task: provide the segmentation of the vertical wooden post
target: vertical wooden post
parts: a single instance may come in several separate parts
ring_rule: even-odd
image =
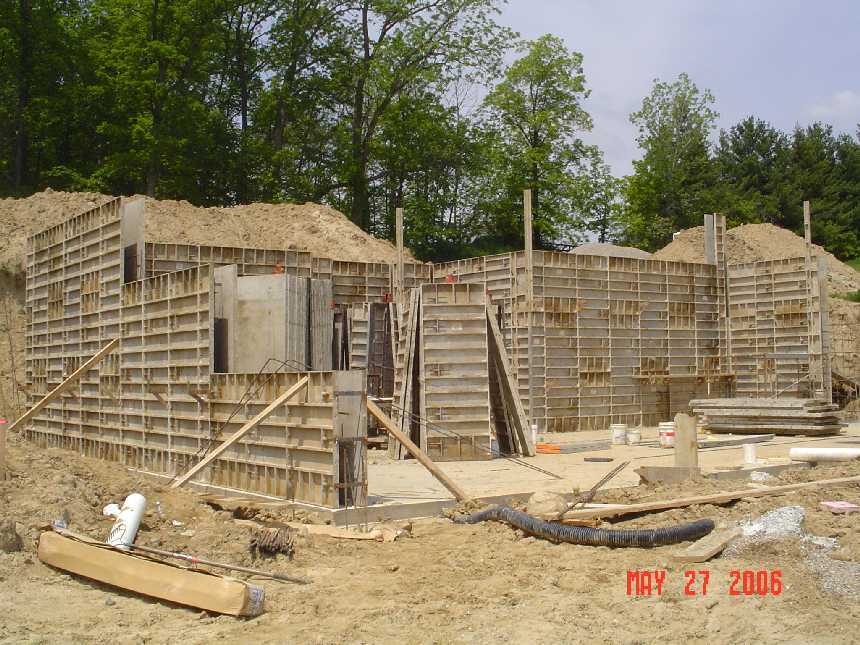
[[[534,391],[534,366],[533,329],[534,293],[533,235],[532,208],[532,196],[531,189],[524,189],[523,194],[524,222],[524,239],[526,266],[526,281],[527,297],[526,308],[528,345],[527,349],[528,365],[528,395],[529,407],[528,414],[530,426],[535,424]]]
[[[682,413],[678,413],[675,417],[675,434],[674,463],[675,467],[686,468],[698,468],[698,448],[696,430],[696,418]]]
[[[823,366],[822,356],[815,350],[819,349],[813,341],[816,332],[817,322],[812,312],[814,293],[817,289],[817,284],[813,286],[812,277],[812,252],[811,229],[811,208],[810,203],[807,199],[803,204],[805,251],[805,283],[804,287],[807,297],[807,337],[809,345],[809,362],[811,391],[810,395],[814,397],[823,396],[823,374],[818,374]],[[827,303],[820,301],[820,307],[825,307]]]
[[[395,277],[394,292],[395,302],[402,303],[404,295],[404,242],[403,219],[403,208],[399,207],[395,209],[396,217],[396,237],[397,265],[395,269]]]

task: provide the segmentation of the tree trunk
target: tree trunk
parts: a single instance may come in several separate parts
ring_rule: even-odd
[[[13,181],[16,192],[21,190],[27,179],[28,152],[29,146],[26,118],[26,113],[29,103],[29,83],[32,64],[32,44],[30,36],[31,18],[30,0],[19,0],[18,4],[20,27],[18,80],[18,92],[16,108],[15,121],[14,177]]]
[[[352,120],[350,184],[352,192],[352,199],[350,209],[350,219],[364,230],[370,231],[370,210],[369,183],[367,175],[367,168],[369,161],[369,133],[365,135],[365,89],[371,54],[371,47],[369,17],[369,0],[364,0],[362,7],[363,57],[356,78],[354,90]]]

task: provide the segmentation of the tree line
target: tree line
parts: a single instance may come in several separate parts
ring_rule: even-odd
[[[266,201],[312,201],[330,204],[372,234],[392,238],[395,207],[406,209],[407,242],[420,258],[437,260],[522,248],[522,188],[532,188],[536,247],[552,248],[596,238],[658,249],[678,230],[700,224],[702,212],[724,212],[732,223],[767,221],[797,230],[802,223],[802,199],[814,202],[816,240],[843,258],[859,255],[860,143],[820,122],[785,133],[752,116],[717,134],[713,96],[683,75],[670,82],[658,81],[632,117],[642,154],[630,177],[614,178],[597,147],[584,142],[593,124],[584,102],[590,94],[581,55],[550,34],[528,42],[498,22],[500,0],[9,0],[0,9],[0,194],[21,196],[46,187],[182,199],[204,206]]]

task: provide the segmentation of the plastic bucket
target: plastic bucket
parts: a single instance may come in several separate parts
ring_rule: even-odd
[[[627,444],[630,445],[637,445],[641,440],[641,430],[638,428],[634,428],[632,429],[628,429],[626,436]]]
[[[661,422],[659,425],[659,440],[661,448],[673,448],[675,444],[675,426],[674,422]]]
[[[627,442],[627,424],[610,424],[611,442],[614,445],[625,445]]]

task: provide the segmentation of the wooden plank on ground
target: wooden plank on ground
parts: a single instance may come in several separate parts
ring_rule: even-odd
[[[58,569],[125,590],[159,599],[216,613],[238,616],[255,616],[263,613],[262,590],[238,579],[188,569],[136,556],[111,548],[104,544],[77,540],[52,532],[44,532],[38,539],[37,554],[40,561]]]
[[[698,540],[684,549],[671,555],[671,559],[676,562],[685,563],[699,563],[704,562],[722,552],[731,541],[741,534],[740,528],[735,527],[720,530],[716,530]]]
[[[74,384],[88,371],[94,367],[104,358],[116,348],[119,343],[119,339],[113,339],[50,392],[46,395],[23,415],[10,426],[8,430],[10,432],[20,426],[24,426],[28,422],[56,397],[60,395]]]
[[[279,396],[262,411],[244,425],[217,448],[211,452],[172,484],[171,488],[177,488],[183,485],[235,443],[272,414],[279,407],[305,387],[309,380],[309,376],[304,376],[294,385],[285,392]]]
[[[746,498],[752,498],[781,495],[792,491],[845,484],[860,483],[860,476],[848,477],[815,481],[772,487],[766,490],[748,490],[732,491],[713,494],[667,500],[631,504],[608,509],[594,509],[574,510],[567,513],[566,517],[573,519],[587,519],[599,517],[613,517],[638,513],[656,512],[676,508],[707,504],[723,504]],[[553,519],[551,515],[545,519]]]
[[[368,413],[375,417],[394,438],[401,443],[445,488],[451,492],[458,501],[464,501],[470,497],[451,479],[407,436],[403,433],[389,417],[382,412],[374,402],[368,399],[367,404]]]

